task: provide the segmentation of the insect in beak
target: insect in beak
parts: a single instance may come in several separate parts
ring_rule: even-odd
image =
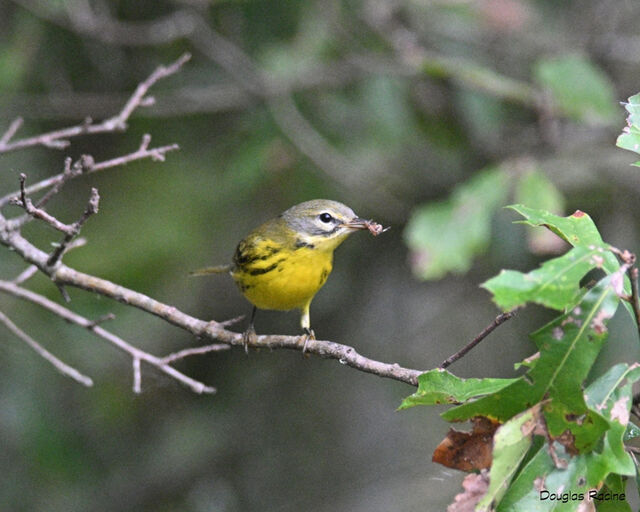
[[[380,224],[377,223],[372,220],[368,220],[356,217],[348,222],[340,225],[342,227],[353,229],[365,229],[375,236],[380,234],[389,229],[389,227],[385,228]]]

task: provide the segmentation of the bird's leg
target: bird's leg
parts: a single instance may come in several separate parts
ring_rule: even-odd
[[[306,352],[309,340],[316,340],[315,335],[313,330],[305,328],[304,330],[305,334],[303,335],[304,341],[303,347],[302,349],[302,353],[305,354]]]
[[[305,334],[304,333],[302,337],[303,343],[302,354],[306,353],[307,347],[309,340],[315,340],[315,335],[313,331],[310,326],[310,316],[309,312],[310,302],[302,309],[301,322],[301,326]]]
[[[244,350],[248,355],[248,347],[249,343],[255,341],[256,336],[256,332],[254,326],[254,321],[257,310],[257,306],[253,306],[249,325],[246,331],[242,335]]]

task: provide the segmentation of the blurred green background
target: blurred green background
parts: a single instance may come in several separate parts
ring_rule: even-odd
[[[618,103],[638,91],[640,4],[613,0],[558,2],[546,0],[251,1],[183,0],[140,1],[0,0],[0,133],[19,115],[26,121],[16,138],[115,114],[140,81],[187,50],[194,56],[181,72],[154,86],[155,106],[138,109],[125,133],[79,137],[65,150],[38,148],[0,155],[2,196],[16,189],[20,171],[32,182],[62,171],[64,158],[90,154],[98,161],[135,151],[144,132],[152,134],[154,146],[177,142],[181,149],[162,163],[144,161],[75,180],[50,204],[50,211],[69,223],[80,215],[93,185],[101,194],[100,212],[82,230],[89,244],[65,256],[67,264],[152,296],[199,318],[222,320],[249,312],[249,306],[229,278],[192,279],[189,270],[230,261],[237,241],[256,225],[296,203],[313,198],[331,198],[348,204],[360,215],[393,227],[381,237],[354,236],[338,250],[332,276],[312,304],[312,319],[318,337],[352,345],[365,356],[418,369],[431,369],[477,334],[499,312],[479,285],[502,268],[529,269],[560,248],[554,240],[526,231],[503,206],[516,201],[565,213],[580,209],[592,215],[607,242],[636,251],[639,231],[635,212],[640,186],[632,155],[615,148],[615,138],[624,124],[624,111]],[[459,490],[463,475],[431,463],[431,453],[448,428],[433,409],[394,410],[413,388],[299,353],[235,350],[187,359],[178,368],[219,389],[216,396],[197,396],[161,374],[143,366],[143,394],[132,394],[131,359],[87,332],[3,294],[0,309],[48,349],[95,380],[89,390],[60,375],[4,329],[0,329],[0,501],[4,511],[336,511],[443,510]],[[93,319],[112,311],[117,318],[104,326],[143,349],[160,356],[199,343],[189,335],[141,312],[79,290],[70,290],[71,308]],[[552,316],[547,310],[528,308],[450,369],[459,376],[512,376],[514,364],[534,351],[526,335]],[[634,326],[620,314],[596,371],[639,357]],[[259,333],[298,333],[297,313],[261,312],[255,325]],[[59,237],[45,226],[32,222],[23,232],[43,249]],[[2,279],[13,279],[26,265],[6,250],[0,260]],[[60,302],[58,290],[38,275],[28,287]],[[5,215],[19,215],[17,207],[6,207]]]

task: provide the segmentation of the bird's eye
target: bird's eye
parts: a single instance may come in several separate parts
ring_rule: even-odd
[[[324,223],[330,223],[333,219],[333,218],[329,213],[325,212],[323,214],[322,212],[319,216],[320,221]]]

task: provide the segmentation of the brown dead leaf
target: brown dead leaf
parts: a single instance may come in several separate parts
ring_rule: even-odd
[[[485,417],[477,417],[473,420],[473,427],[471,432],[462,432],[450,429],[447,435],[436,448],[433,454],[432,461],[454,469],[469,471],[484,469],[491,467],[492,458],[493,436],[500,424]]]

